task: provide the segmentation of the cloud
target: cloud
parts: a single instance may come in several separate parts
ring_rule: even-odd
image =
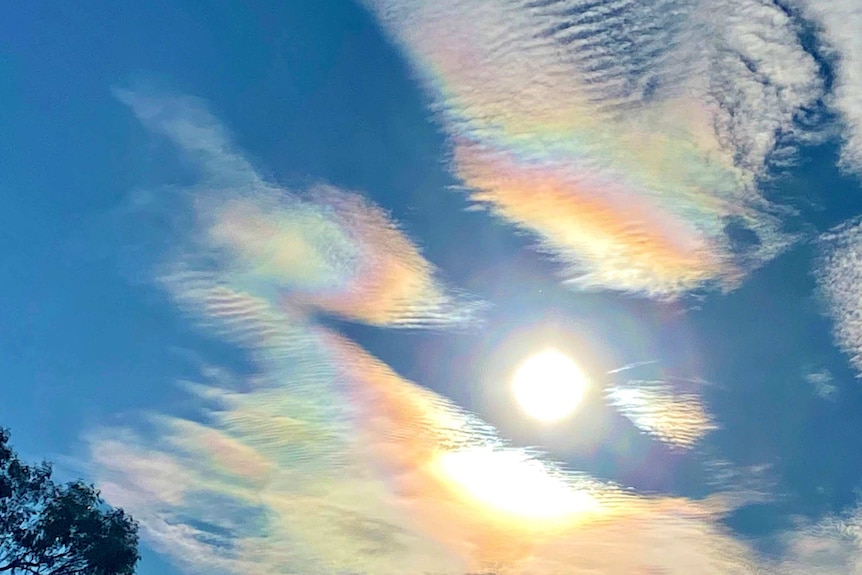
[[[280,572],[389,574],[423,572],[457,575],[470,572],[575,574],[642,572],[728,574],[744,573],[756,555],[719,526],[720,511],[707,504],[668,497],[646,497],[562,468],[525,451],[506,446],[489,426],[437,395],[402,378],[354,344],[319,327],[295,335],[304,344],[258,355],[259,375],[238,390],[206,385],[194,388],[209,407],[198,422],[165,416],[151,418],[151,430],[100,430],[90,437],[96,475],[109,501],[124,506],[141,520],[148,540],[190,572],[219,571],[248,574]]]
[[[823,399],[830,400],[834,400],[838,392],[838,388],[834,382],[834,377],[828,369],[823,368],[817,369],[809,368],[804,375],[806,382],[812,386],[816,395]]]
[[[783,154],[797,132],[797,115],[813,106],[823,91],[818,66],[799,40],[798,23],[776,4],[759,0],[723,0],[705,5],[694,0],[528,2],[524,0],[366,0],[432,95],[453,149],[452,167],[476,202],[537,237],[540,245],[562,263],[574,285],[644,293],[665,298],[708,285],[732,288],[748,271],[774,256],[787,244],[775,211],[756,190],[773,154]],[[750,230],[757,239],[741,247],[733,227]]]
[[[799,521],[795,529],[784,534],[778,539],[783,555],[783,560],[780,566],[782,574],[793,575],[830,575],[837,573],[852,575],[862,575],[862,540],[859,535],[862,524],[862,509],[857,504],[839,514],[830,515],[817,521]]]
[[[202,183],[191,187],[191,201],[181,207],[157,281],[200,330],[244,348],[251,365],[244,375],[204,362],[211,379],[184,384],[200,408],[192,415],[150,414],[145,425],[94,430],[89,437],[93,475],[110,503],[123,506],[140,520],[146,540],[188,572],[263,575],[268,573],[399,575],[407,572],[461,575],[468,573],[572,575],[594,573],[646,573],[723,575],[772,572],[774,566],[720,524],[729,498],[696,501],[663,495],[646,496],[554,463],[536,452],[508,445],[491,426],[439,395],[403,378],[362,348],[322,324],[315,311],[380,325],[437,325],[462,322],[470,314],[434,278],[433,271],[385,214],[360,197],[324,187],[301,196],[268,185],[227,142],[223,129],[193,101],[122,95],[148,127],[167,135],[202,168]],[[673,415],[674,425],[649,428],[673,440],[691,441],[698,433],[690,403],[663,394],[661,386],[643,384],[654,407]],[[375,273],[393,282],[381,285]]]
[[[705,407],[699,393],[682,389],[685,382],[670,380],[628,380],[608,386],[606,393],[609,402],[613,405],[640,430],[655,437],[664,442],[683,448],[690,448],[697,444],[704,435],[718,427]]]
[[[829,104],[840,116],[843,122],[844,130],[843,134],[844,144],[841,157],[841,163],[844,168],[856,172],[862,172],[862,39],[857,32],[862,28],[862,7],[851,0],[798,0],[806,15],[817,24],[820,39],[824,44],[834,66],[833,90],[828,99]]]
[[[157,96],[127,91],[117,91],[118,98],[129,106],[146,127],[169,138],[197,166],[199,183],[178,194],[165,193],[151,201],[173,220],[172,257],[162,267],[162,280],[180,294],[192,290],[195,284],[208,285],[212,293],[208,305],[219,305],[216,287],[212,285],[212,277],[232,275],[231,281],[252,292],[266,281],[295,312],[318,311],[373,325],[396,327],[418,327],[458,323],[473,319],[476,306],[469,299],[444,288],[433,265],[424,258],[418,248],[384,211],[360,195],[321,184],[299,193],[276,186],[264,180],[241,154],[232,148],[225,130],[197,100],[185,97]],[[217,271],[206,262],[222,267]]]
[[[862,225],[858,222],[851,222],[824,236],[820,242],[823,255],[816,273],[821,292],[824,296],[834,323],[833,332],[839,348],[850,357],[850,362],[858,374],[862,374],[862,304],[862,236]]]

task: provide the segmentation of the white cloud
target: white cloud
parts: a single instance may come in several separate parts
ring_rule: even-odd
[[[433,97],[454,149],[453,167],[477,201],[499,216],[537,235],[540,245],[568,267],[575,286],[607,288],[668,297],[707,285],[735,286],[748,271],[778,254],[787,244],[774,210],[756,190],[775,152],[783,163],[798,132],[797,116],[816,102],[823,89],[816,61],[802,46],[798,23],[775,3],[764,0],[631,0],[531,2],[526,0],[365,0],[408,57]],[[725,227],[732,219],[753,230],[761,239],[739,254]]]
[[[798,528],[785,534],[779,540],[783,545],[783,557],[779,573],[785,575],[862,575],[862,539],[860,535],[862,527],[862,509],[855,507],[842,514],[830,516],[816,522],[800,522]]]
[[[607,398],[620,412],[642,431],[672,445],[683,448],[693,448],[704,435],[717,428],[714,419],[706,409],[699,390],[675,389],[679,387],[697,388],[697,384],[668,380],[628,380],[610,386],[606,391]]]
[[[825,236],[822,241],[823,256],[819,268],[816,273],[820,287],[835,323],[833,330],[838,346],[849,356],[850,362],[857,372],[862,376],[862,224],[855,222],[846,225]]]
[[[834,383],[834,378],[831,372],[824,368],[819,369],[813,369],[804,374],[805,379],[813,388],[817,396],[823,399],[831,400],[834,399],[838,391],[837,387]]]
[[[255,283],[282,291],[285,303],[291,305],[297,316],[320,311],[363,323],[393,327],[435,327],[473,321],[478,303],[442,284],[437,271],[397,223],[382,209],[359,194],[320,184],[295,192],[263,179],[249,161],[232,145],[226,129],[195,98],[158,95],[140,91],[116,90],[117,97],[130,107],[146,128],[175,144],[182,157],[194,160],[198,181],[184,190],[148,196],[145,209],[164,215],[171,222],[168,232],[172,237],[161,264],[162,283],[181,299],[195,290],[210,290],[208,305],[219,306],[218,284],[231,274],[235,282],[247,281],[245,291],[255,292]],[[230,307],[223,315],[226,321],[241,321],[241,311]],[[205,264],[218,262],[218,269]]]
[[[862,4],[855,0],[798,0],[803,7],[806,15],[818,25],[819,39],[825,46],[834,66],[834,81],[828,102],[840,116],[844,127],[843,134],[844,144],[841,157],[842,166],[851,171],[862,173],[862,36],[859,31],[862,30]]]

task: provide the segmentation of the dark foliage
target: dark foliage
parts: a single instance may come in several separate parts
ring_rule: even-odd
[[[138,528],[134,520],[121,509],[113,509],[104,502],[93,486],[78,481],[58,487],[52,480],[52,468],[47,462],[33,466],[24,465],[9,445],[9,431],[0,428],[0,575],[133,575],[138,559]]]

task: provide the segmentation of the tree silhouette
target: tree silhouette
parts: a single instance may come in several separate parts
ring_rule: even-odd
[[[135,521],[121,509],[113,509],[103,501],[95,488],[80,481],[58,486],[52,481],[52,467],[46,463],[33,466],[24,465],[9,445],[9,431],[0,427],[0,575],[132,575],[138,560],[138,527]]]

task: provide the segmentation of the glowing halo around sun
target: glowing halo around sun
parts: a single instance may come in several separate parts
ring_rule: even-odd
[[[547,423],[553,423],[561,420],[570,415],[578,406],[582,399],[587,386],[587,379],[580,367],[568,356],[554,349],[548,349],[526,358],[516,369],[512,379],[511,389],[515,399],[523,412],[534,419]]]

